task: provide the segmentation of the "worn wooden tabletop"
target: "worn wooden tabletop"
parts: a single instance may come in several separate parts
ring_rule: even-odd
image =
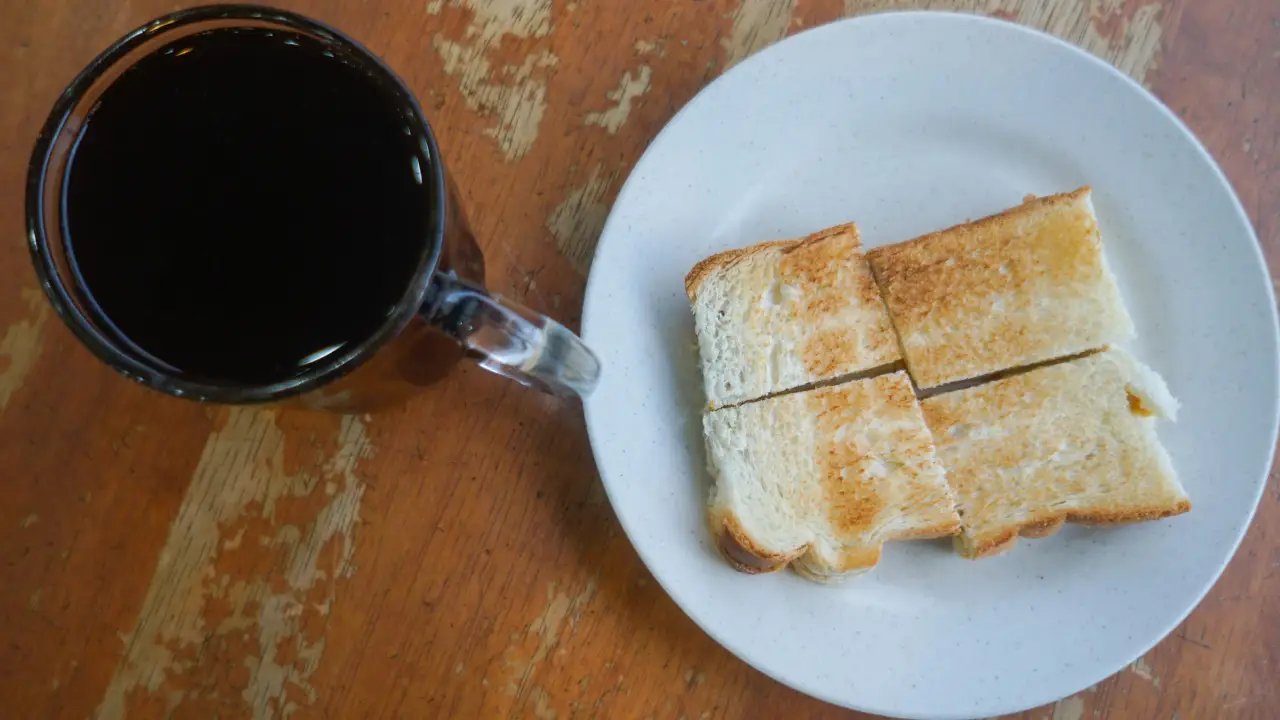
[[[710,640],[665,597],[622,535],[600,488],[578,404],[546,398],[470,366],[426,390],[403,409],[368,417],[206,407],[145,391],[95,362],[44,305],[24,250],[22,203],[26,160],[38,128],[65,82],[122,32],[182,4],[161,0],[6,0],[0,6],[0,294],[0,717],[660,717],[843,717],[854,715],[800,695],[749,668]],[[278,0],[348,32],[385,58],[410,84],[433,119],[487,258],[492,288],[576,326],[593,247],[611,201],[650,139],[684,103],[728,66],[792,32],[848,15],[905,7],[977,10],[1049,30],[1113,62],[1167,102],[1203,140],[1235,184],[1275,269],[1280,245],[1280,9],[1273,0],[528,0]],[[1280,705],[1280,484],[1272,483],[1239,553],[1200,607],[1151,653],[1095,687],[1022,718],[1274,718]]]

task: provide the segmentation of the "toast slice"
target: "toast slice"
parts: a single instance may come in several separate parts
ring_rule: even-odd
[[[1088,186],[1072,192],[1028,201],[1017,207],[987,218],[868,252],[868,258],[900,339],[908,370],[921,390],[1089,351],[1129,339],[1135,331],[1106,260]]]
[[[901,356],[886,311],[864,258],[856,225],[848,224],[822,231],[802,239],[770,242],[709,257],[696,265],[686,277],[686,290],[693,309],[709,409],[724,407],[816,383],[872,370],[888,370]]]
[[[707,413],[703,418],[709,465],[715,484],[709,503],[709,522],[723,556],[737,569],[750,573],[774,571],[792,563],[802,575],[825,582],[870,569],[878,562],[884,541],[952,535],[960,529],[953,496],[934,453],[934,445],[905,371],[867,379],[785,395]]]
[[[922,402],[924,415],[937,443],[937,452],[957,499],[964,531],[955,539],[959,554],[972,558],[1000,553],[1013,547],[1019,536],[1042,537],[1053,533],[1065,522],[1104,524],[1152,520],[1187,512],[1192,506],[1155,431],[1156,417],[1175,418],[1177,405],[1160,376],[1121,350],[1112,349],[1065,363],[1047,366],[987,384],[929,398]]]

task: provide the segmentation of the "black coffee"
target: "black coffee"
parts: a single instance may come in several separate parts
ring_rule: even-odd
[[[352,58],[299,34],[265,30],[221,29],[177,40],[148,56],[114,82],[90,114],[71,157],[64,211],[72,262],[79,274],[79,293],[122,342],[183,377],[236,384],[265,384],[293,377],[327,356],[371,337],[404,295],[429,241],[434,192],[426,143],[408,119],[406,101],[390,82]]]

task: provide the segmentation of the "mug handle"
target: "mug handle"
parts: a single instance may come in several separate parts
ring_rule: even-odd
[[[554,320],[511,301],[490,295],[484,288],[467,282],[453,272],[434,274],[420,313],[429,323],[467,348],[483,368],[556,396],[585,398],[599,384],[600,362],[578,336]]]

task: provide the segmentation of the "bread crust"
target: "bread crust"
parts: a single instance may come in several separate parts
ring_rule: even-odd
[[[1018,536],[1036,539],[1042,539],[1051,536],[1060,530],[1068,517],[1065,515],[1058,515],[1033,522],[1026,523],[1018,528]]]
[[[708,257],[700,261],[690,270],[685,279],[686,293],[691,303],[696,300],[697,290],[705,279],[711,274],[716,271],[729,268],[739,262],[757,254],[778,248],[787,249],[802,243],[806,239],[789,239],[762,242],[748,247],[728,250]]]
[[[846,223],[818,231],[802,238],[767,241],[746,247],[724,251],[701,260],[690,270],[685,279],[686,294],[691,302],[696,300],[697,289],[708,276],[718,270],[726,269],[756,254],[779,248],[788,253],[819,243],[832,237],[849,233],[854,236],[857,248],[861,247],[860,234],[855,223]]]
[[[825,563],[813,553],[804,553],[792,563],[793,569],[808,579],[824,583],[839,581],[858,575],[871,569],[877,565],[882,555],[884,542],[877,544],[853,548],[841,553],[836,563]],[[924,540],[955,536],[960,532],[961,524],[957,519],[940,522],[932,526],[919,528],[893,534],[884,538],[885,542],[890,541]]]
[[[957,536],[959,554],[970,559],[978,559],[1002,554],[1014,548],[1019,537],[1037,539],[1047,537],[1055,533],[1067,522],[1100,527],[1112,526],[1159,520],[1189,512],[1192,508],[1191,502],[1184,499],[1170,506],[1164,507],[1128,508],[1121,510],[1103,510],[1099,509],[1058,513],[1049,518],[1013,526],[992,537],[984,539],[974,545],[962,544]]]
[[[723,559],[735,569],[746,574],[762,574],[775,572],[791,565],[801,574],[812,580],[823,582],[844,578],[875,566],[881,556],[883,544],[858,548],[840,555],[840,562],[830,565],[817,562],[802,562],[811,557],[809,545],[801,546],[796,552],[788,554],[771,553],[758,545],[742,527],[740,520],[732,513],[712,512],[711,527],[716,546]],[[886,540],[923,540],[955,536],[960,530],[960,522],[948,521],[898,534]]]
[[[749,574],[760,574],[774,572],[787,566],[807,551],[807,545],[790,554],[781,554],[771,553],[763,548],[750,537],[735,514],[731,512],[713,512],[711,516],[711,525],[717,548],[724,559],[737,570]]]

